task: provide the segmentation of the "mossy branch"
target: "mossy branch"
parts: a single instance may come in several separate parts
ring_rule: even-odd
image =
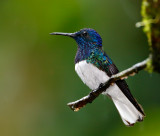
[[[141,25],[142,23],[144,27],[143,29],[145,33],[147,36],[150,49],[150,53],[152,57],[151,62],[150,69],[147,69],[151,72],[159,72],[160,74],[160,0],[143,0],[142,3],[141,13],[142,15],[142,20]]]

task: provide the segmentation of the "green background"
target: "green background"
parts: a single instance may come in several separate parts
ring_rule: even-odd
[[[66,37],[49,35],[50,32],[74,32],[84,28],[93,28],[100,33],[103,39],[103,43],[104,49],[107,53],[115,62],[119,70],[123,70],[144,59],[148,56],[149,51],[148,46],[147,39],[141,28],[135,28],[135,23],[141,21],[140,8],[141,10],[141,1],[137,0],[46,0],[1,0],[0,3],[0,135],[3,136],[129,136],[160,136],[160,91],[159,87],[160,83],[160,76],[155,73],[149,74],[143,71],[133,77],[130,77],[127,81],[133,94],[145,110],[146,116],[143,122],[135,124],[135,127],[127,127],[123,124],[117,111],[111,100],[103,96],[98,97],[93,103],[88,105],[78,112],[74,112],[69,109],[66,104],[87,95],[90,90],[84,85],[75,72],[74,67],[74,58],[77,47],[74,40]]]

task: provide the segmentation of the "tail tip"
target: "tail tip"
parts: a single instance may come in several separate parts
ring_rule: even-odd
[[[140,115],[139,118],[138,117],[137,122],[142,122],[144,119],[145,115],[141,117]]]
[[[125,122],[127,122],[125,123],[127,126],[131,127],[134,126],[135,123],[131,123],[129,121],[125,120]],[[127,123],[127,124],[126,123]]]
[[[139,116],[139,118],[133,123],[132,121],[132,123],[127,120],[123,119],[124,122],[126,126],[130,127],[135,126],[133,125],[137,122],[142,122],[143,121],[145,116]]]

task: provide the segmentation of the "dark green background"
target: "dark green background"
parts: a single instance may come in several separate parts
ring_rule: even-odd
[[[57,31],[62,32],[75,32],[82,28],[93,28],[99,32],[103,39],[104,49],[114,61],[121,71],[144,59],[148,56],[149,51],[146,37],[141,28],[135,28],[135,23],[141,20],[140,10],[141,6],[141,1],[137,0],[51,0],[1,0],[0,3],[0,135],[3,136],[129,136],[160,136],[160,128],[160,77],[157,73],[149,74],[143,71],[133,77],[130,77],[127,81],[133,94],[145,110],[146,117],[142,123],[138,123],[133,127],[129,128],[124,125],[116,109],[111,100],[103,96],[101,96],[78,112],[71,111],[66,105],[68,102],[76,100],[88,94],[89,90],[82,82],[76,74],[74,70],[74,57],[77,49],[75,41],[66,37],[48,35],[49,33]]]

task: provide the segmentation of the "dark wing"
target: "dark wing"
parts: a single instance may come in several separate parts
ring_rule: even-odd
[[[119,80],[115,82],[120,89],[123,93],[129,100],[137,109],[138,111],[144,115],[145,115],[142,108],[141,107],[134,98],[131,93],[127,84],[125,80]],[[99,61],[99,63],[101,66],[102,68],[103,66],[102,70],[106,72],[109,77],[111,77],[113,75],[118,73],[119,71],[118,69],[108,56],[104,53],[104,54],[109,61],[107,62],[110,62],[107,67],[105,66],[103,62]]]
[[[130,101],[137,109],[137,110],[145,116],[145,115],[142,108],[134,98],[131,93],[127,84],[125,80],[119,80],[115,82],[119,88],[120,88],[123,93]],[[109,67],[109,69],[108,74],[113,75],[113,74],[117,74],[118,72],[118,71],[117,67],[113,64],[112,63]]]

